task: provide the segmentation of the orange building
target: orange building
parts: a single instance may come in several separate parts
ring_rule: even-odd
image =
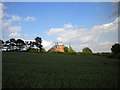
[[[58,52],[56,51],[63,52],[64,52],[64,47],[66,47],[62,44],[58,44],[58,43],[59,42],[55,43],[55,45],[47,51],[53,51]]]

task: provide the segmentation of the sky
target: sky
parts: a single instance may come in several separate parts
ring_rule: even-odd
[[[2,14],[2,38],[3,40],[7,40],[11,38],[16,38],[14,39],[20,38],[24,40],[34,40],[34,38],[38,36],[42,38],[43,42],[43,47],[47,50],[52,46],[53,46],[55,42],[63,42],[64,45],[67,46],[71,45],[75,51],[82,51],[83,48],[88,47],[94,52],[110,52],[111,46],[117,42],[118,42],[118,10],[117,3],[113,2],[3,2],[5,3],[0,3],[0,6],[2,6],[3,13]]]

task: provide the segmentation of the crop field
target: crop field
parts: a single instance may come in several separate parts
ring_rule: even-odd
[[[104,56],[105,57],[101,56],[83,55],[77,55],[59,54],[39,53],[18,52],[17,52],[3,52],[2,63],[2,82],[3,88],[118,88],[119,86],[119,70],[120,60],[116,59],[110,59]]]

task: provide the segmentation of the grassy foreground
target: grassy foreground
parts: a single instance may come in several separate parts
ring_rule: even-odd
[[[3,77],[2,85],[3,83],[3,88],[117,88],[119,84],[119,70],[120,60],[114,59],[109,59],[105,57],[99,56],[76,55],[53,54],[38,53],[18,52],[3,52],[2,67],[3,72],[2,79]]]

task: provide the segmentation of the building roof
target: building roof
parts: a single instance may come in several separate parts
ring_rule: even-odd
[[[58,43],[59,42],[55,43],[55,45],[47,51],[55,51],[58,52],[56,51],[63,52],[64,52],[64,47],[66,47],[62,44],[58,44]]]

